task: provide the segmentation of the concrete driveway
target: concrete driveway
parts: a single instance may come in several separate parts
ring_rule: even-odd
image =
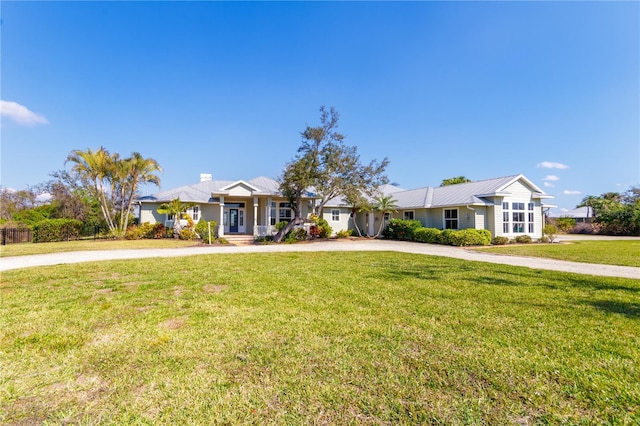
[[[95,251],[86,251],[0,258],[0,271],[41,266],[108,260],[152,258],[163,258],[206,254],[210,255],[221,254],[246,253],[344,251],[389,251],[449,257],[472,261],[477,261],[516,266],[528,267],[534,269],[549,270],[591,275],[640,279],[640,268],[634,267],[582,263],[530,257],[500,255],[457,247],[398,241],[374,240],[331,240],[302,244],[227,246],[204,246],[170,249],[146,249]]]

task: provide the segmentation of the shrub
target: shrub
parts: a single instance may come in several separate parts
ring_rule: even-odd
[[[260,236],[262,237],[257,237],[254,241],[254,243],[259,244],[269,244],[273,242],[273,236]]]
[[[383,238],[401,240],[413,240],[413,234],[415,230],[422,227],[421,221],[415,220],[390,219],[387,225],[382,233]]]
[[[311,215],[311,219],[317,229],[311,235],[317,235],[316,239],[317,238],[329,238],[333,231],[331,227],[327,221],[323,218],[319,216],[315,215]]]
[[[167,237],[167,228],[161,223],[155,223],[152,228],[151,235],[149,238],[160,239]]]
[[[309,234],[311,238],[319,238],[320,236],[320,229],[315,225],[311,225],[309,230]]]
[[[288,222],[284,221],[279,221],[281,222],[277,222],[275,225],[276,230],[279,231],[283,229],[287,226]]]
[[[496,236],[491,242],[491,244],[496,245],[505,245],[509,243],[509,238],[502,236]]]
[[[136,240],[141,239],[145,237],[145,235],[141,227],[136,225],[132,225],[127,228],[127,229],[125,233],[124,238],[128,240]]]
[[[44,242],[49,242],[69,240],[76,240],[80,234],[83,225],[81,221],[73,219],[45,219],[33,226],[33,243]]]
[[[582,222],[584,223],[577,223],[570,231],[570,233],[577,234],[592,234],[596,232],[596,230],[592,224]]]
[[[345,230],[342,230],[337,232],[336,234],[336,238],[347,238],[353,235],[353,230],[349,229]]]
[[[557,235],[557,230],[556,226],[552,225],[546,225],[543,229],[543,237],[545,237],[550,241],[552,242],[555,237],[556,233]]]
[[[200,219],[195,228],[195,232],[199,235],[203,242],[208,243],[209,241],[209,228],[211,231],[211,242],[215,242],[215,234],[217,227],[217,221],[205,221],[204,219]]]
[[[515,238],[515,242],[521,244],[528,244],[532,242],[532,238],[528,235],[520,235]]]
[[[303,228],[295,228],[291,233],[291,237],[295,239],[297,241],[303,241],[307,239],[307,231]]]
[[[186,227],[181,230],[179,239],[184,240],[192,240],[198,237],[197,236],[197,235],[193,229],[194,228]]]
[[[440,235],[442,232],[441,230],[434,228],[425,228],[421,227],[414,230],[413,237],[414,241],[435,244],[439,242]]]
[[[554,220],[558,229],[563,232],[568,232],[575,226],[576,222],[577,221],[573,218],[567,217],[561,217]]]

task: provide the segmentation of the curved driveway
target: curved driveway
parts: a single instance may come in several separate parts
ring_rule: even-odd
[[[253,253],[286,252],[347,251],[391,251],[449,257],[467,260],[526,267],[536,269],[560,271],[592,275],[640,279],[640,268],[635,267],[582,263],[540,258],[501,255],[456,247],[409,242],[376,240],[331,240],[327,241],[289,245],[203,246],[171,249],[143,249],[70,252],[0,258],[0,271],[32,267],[105,260],[152,258],[163,257],[173,257],[208,254]]]

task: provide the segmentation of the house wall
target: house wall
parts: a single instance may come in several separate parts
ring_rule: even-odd
[[[332,229],[334,235],[340,231],[349,229],[350,223],[349,214],[350,216],[350,209],[343,207],[324,207],[322,214],[322,218],[326,220]],[[339,210],[339,216],[337,221],[334,221],[332,217],[332,210]]]
[[[167,215],[158,213],[157,210],[161,203],[142,203],[140,207],[140,223],[148,222],[152,224],[159,222],[164,224]]]

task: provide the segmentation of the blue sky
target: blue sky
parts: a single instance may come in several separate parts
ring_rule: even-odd
[[[584,196],[624,190],[640,183],[640,2],[631,2],[188,2],[1,2],[1,186],[20,189],[48,180],[50,172],[61,169],[70,150],[104,147],[125,157],[135,150],[158,161],[163,167],[162,189],[198,182],[200,173],[212,173],[216,179],[247,179],[261,175],[277,178],[300,144],[300,134],[306,125],[317,125],[320,105],[334,106],[341,114],[340,127],[349,145],[357,145],[363,160],[389,158],[388,176],[405,188],[436,186],[445,178],[461,175],[476,180],[522,173],[554,197],[558,208],[573,208]]]

